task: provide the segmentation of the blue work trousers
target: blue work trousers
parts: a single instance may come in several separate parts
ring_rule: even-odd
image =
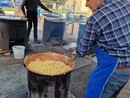
[[[121,90],[125,85],[128,81],[130,77],[130,70],[115,70],[115,71],[111,77],[110,78],[105,87],[103,92],[101,96],[101,98],[117,98],[117,96],[120,92]]]

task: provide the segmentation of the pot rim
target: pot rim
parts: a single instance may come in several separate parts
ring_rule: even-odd
[[[69,59],[69,57],[67,55],[64,55],[59,53],[55,53],[55,52],[40,52],[40,53],[33,53],[33,54],[30,54],[28,55],[24,58],[24,64],[27,70],[28,70],[34,73],[39,74],[39,75],[45,75],[45,76],[60,76],[60,75],[64,75],[70,72],[72,72],[73,69],[74,69],[74,66],[75,66],[75,62],[73,61],[69,65],[72,68],[72,70],[69,71],[65,73],[59,74],[58,75],[46,75],[46,74],[43,74],[39,72],[34,71],[31,69],[28,66],[29,63],[32,61],[28,62],[28,60],[31,56],[39,55],[39,54],[53,54],[54,55],[56,54],[56,55],[64,56],[65,58]],[[60,61],[60,60],[54,60],[54,61]],[[43,61],[45,61],[43,60]],[[35,60],[35,59],[34,59]],[[33,61],[33,60],[32,60]]]

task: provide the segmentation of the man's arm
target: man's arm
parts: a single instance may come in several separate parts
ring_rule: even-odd
[[[94,19],[90,18],[87,20],[87,21],[83,36],[82,37],[80,40],[80,41],[77,47],[76,48],[76,52],[77,56],[81,57],[85,57],[84,56],[89,54],[89,52],[93,46],[94,46],[96,41],[99,37],[99,33],[101,32],[101,28],[99,26],[98,29],[96,25],[98,24],[94,23],[95,19],[93,18]]]
[[[25,10],[24,6],[25,7],[27,0],[23,0],[21,7],[21,9],[24,15],[26,16]]]
[[[40,7],[44,9],[44,10],[49,12],[52,13],[52,11],[51,11],[46,7],[42,4],[40,0],[38,0],[38,3]]]

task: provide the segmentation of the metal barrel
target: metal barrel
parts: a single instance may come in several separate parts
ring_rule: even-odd
[[[46,17],[44,18],[43,33],[42,41],[44,42],[48,42],[51,41],[49,40],[53,38],[56,39],[61,40],[62,42],[63,38],[65,29],[65,19],[59,18],[58,16],[58,18],[54,16],[55,17]]]
[[[64,74],[49,76],[51,75],[46,75],[36,72],[32,71],[28,66],[28,64],[32,61],[36,61],[34,60],[39,59],[43,61],[45,60],[49,60],[60,61],[64,62],[69,59],[70,59],[69,57],[62,54],[55,53],[49,52],[45,52],[41,53],[38,53],[29,55],[25,57],[24,62],[25,65],[27,69],[28,75],[27,73],[28,79],[28,98],[68,98],[68,94],[69,86],[70,81],[71,71],[68,72]],[[73,70],[75,64],[73,60],[68,66],[70,66],[72,69]]]
[[[28,85],[29,93],[28,97],[31,98],[68,98],[68,94],[70,79],[70,72],[65,74],[66,75],[52,76],[46,76],[37,74],[30,71],[28,71]]]

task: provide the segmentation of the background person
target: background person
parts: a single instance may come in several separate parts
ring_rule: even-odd
[[[26,18],[27,16],[28,20],[28,40],[29,38],[30,32],[32,28],[32,24],[33,22],[34,30],[34,42],[39,43],[40,43],[40,40],[38,40],[38,36],[37,32],[38,30],[37,29],[38,23],[37,8],[39,6],[45,10],[46,11],[50,12],[51,14],[51,11],[43,5],[40,1],[41,0],[23,0],[21,7],[22,10]],[[25,10],[25,6],[26,8],[26,13]]]
[[[121,90],[130,78],[130,2],[127,0],[86,0],[86,7],[89,7],[93,12],[92,16],[88,19],[86,25],[85,32],[81,39],[79,44],[76,49],[77,50],[71,53],[81,57],[85,56],[89,51],[91,46],[94,46],[95,48],[97,60],[97,65],[94,69],[89,79],[88,85],[86,91],[85,98],[117,98],[117,96]]]

